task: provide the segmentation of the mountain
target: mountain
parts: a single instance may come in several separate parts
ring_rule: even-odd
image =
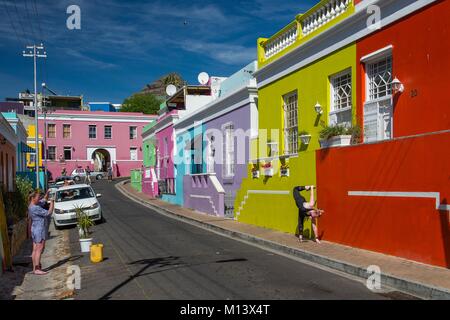
[[[175,72],[163,76],[155,81],[151,83],[146,85],[138,94],[147,94],[151,93],[159,97],[166,98],[166,87],[170,84],[174,85],[179,89],[187,84],[179,74]]]

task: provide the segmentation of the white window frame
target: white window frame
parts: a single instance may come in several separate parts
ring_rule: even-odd
[[[298,129],[298,95],[297,91],[286,94],[283,97],[283,113],[284,119],[283,127],[284,147],[284,155],[297,155],[299,146]],[[295,102],[295,106],[287,105],[289,104],[288,100],[293,97],[296,98]],[[293,130],[293,132],[289,133],[290,130]],[[288,110],[289,107],[292,110]],[[294,148],[296,150],[290,150]],[[293,102],[289,102],[292,104]]]
[[[130,160],[133,161],[138,161],[138,148],[136,147],[130,147]],[[133,155],[132,151],[134,150],[135,152],[135,159],[133,159]]]
[[[138,136],[138,127],[136,126],[130,126],[129,129],[129,136],[130,140],[136,140]],[[134,132],[131,131],[134,129]]]
[[[107,140],[112,140],[113,138],[113,126],[111,125],[105,125],[104,128],[104,139]],[[106,128],[110,128],[110,137],[107,137],[106,134]]]
[[[366,60],[365,62],[366,88],[366,102],[373,102],[387,99],[392,96],[392,88],[391,84],[393,79],[393,57],[391,52],[387,52],[383,55],[374,57],[374,58]],[[391,82],[384,86],[388,88],[385,89],[386,94],[380,97],[380,91],[378,86],[376,97],[372,97],[371,88],[372,83],[371,78],[373,78],[373,74],[375,74],[372,69],[374,65],[378,64],[383,61],[388,60],[386,59],[390,59],[390,62]]]
[[[224,135],[223,144],[223,167],[222,174],[223,178],[233,178],[235,175],[235,145],[234,128],[234,124],[231,122],[222,125],[222,131]]]
[[[97,139],[97,125],[88,125],[88,138],[91,139]],[[95,130],[95,137],[91,137],[91,128],[92,126]]]
[[[55,146],[48,146],[47,150],[46,159],[52,161],[56,161],[57,159],[57,147]],[[50,148],[54,148],[54,157],[52,160],[49,156],[50,152],[49,153],[50,149]]]
[[[72,137],[72,125],[67,123],[63,123],[62,127],[63,139],[71,139]],[[65,127],[68,127],[69,129],[69,137],[64,137],[65,133],[64,131]],[[55,132],[56,134],[56,129]]]
[[[376,121],[376,128],[371,128],[377,132],[377,137],[367,136],[366,131],[368,130],[364,130],[364,142],[370,142],[387,140],[392,139],[394,135],[393,112],[393,102],[392,89],[391,85],[393,77],[393,61],[392,46],[389,46],[378,51],[361,60],[365,65],[365,90],[366,96],[364,106],[364,127],[366,127],[366,122],[368,119],[368,115],[367,110],[372,108],[371,115],[372,119],[370,122]],[[373,77],[370,73],[372,72],[371,68],[375,64],[379,63],[390,58],[391,83],[389,83],[386,91],[386,95],[380,97],[378,92],[376,97],[371,96],[371,77]],[[390,104],[391,111],[390,124],[390,137],[385,137],[385,124],[387,123],[380,112],[380,107],[387,104]]]
[[[350,68],[336,74],[330,77],[330,103],[329,122],[332,123],[332,118],[338,118],[338,114],[346,113],[353,108],[353,101],[352,103],[353,94],[352,71]],[[336,89],[339,88],[336,82],[345,76],[349,76],[350,90],[350,94],[348,103],[350,104],[349,106],[336,108]],[[336,122],[337,126],[338,125],[342,124],[336,121]],[[350,126],[352,120],[350,118]]]
[[[64,146],[63,149],[63,156],[64,160],[72,160],[73,156],[72,158],[72,147],[68,146]],[[66,159],[66,158],[65,154],[66,150],[70,150],[70,159]]]
[[[56,124],[54,123],[47,123],[47,138],[50,139],[55,139],[57,135],[57,133]],[[54,127],[54,136],[52,137],[50,137],[50,134],[49,127],[52,126]]]

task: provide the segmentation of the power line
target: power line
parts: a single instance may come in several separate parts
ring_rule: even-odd
[[[1,1],[3,6],[4,6],[6,12],[11,25],[15,35],[19,43],[21,43],[22,45],[26,45],[25,44],[24,40],[19,37],[18,33],[12,18],[8,8],[8,6],[5,1]]]
[[[44,41],[44,35],[41,27],[41,23],[38,10],[37,7],[36,0],[33,0],[33,5],[34,11],[36,15],[37,25],[38,23],[38,28],[41,39],[41,41]]]
[[[22,20],[22,15],[19,14],[19,11],[16,4],[16,1],[13,1],[14,6],[18,20],[22,30],[23,36],[23,37],[25,40],[25,41],[29,42],[30,40],[27,33],[25,31],[24,26],[24,22]]]
[[[28,1],[26,0],[24,0],[26,13],[29,23],[31,29],[31,33],[32,33],[34,39],[33,40],[35,43],[38,39],[38,36],[37,38],[34,30],[35,30],[34,26],[33,21],[31,18],[28,7]]]

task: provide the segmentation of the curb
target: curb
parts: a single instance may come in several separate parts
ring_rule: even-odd
[[[244,233],[227,229],[178,214],[167,209],[159,207],[137,197],[122,187],[128,181],[121,181],[114,186],[124,195],[134,201],[158,211],[162,211],[167,215],[177,219],[227,236],[236,239],[242,240],[277,252],[305,260],[312,263],[317,264],[367,281],[369,275],[366,268],[316,254],[296,248],[291,247]],[[446,300],[450,300],[450,291],[444,288],[437,287],[414,281],[398,277],[394,275],[381,273],[381,284],[391,288],[423,299]]]

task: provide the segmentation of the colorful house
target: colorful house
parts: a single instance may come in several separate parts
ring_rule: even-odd
[[[36,132],[34,124],[29,124],[26,129],[27,133],[27,145],[34,150],[36,149],[36,141],[35,137]],[[33,153],[28,153],[26,156],[26,165],[28,169],[29,170],[34,171],[35,169],[35,162],[36,152],[31,152]],[[42,156],[44,152],[43,151],[43,138],[41,134],[39,134],[38,139],[39,152],[38,155],[38,164],[41,169],[43,166]]]
[[[298,210],[294,201],[292,191],[296,185],[316,185],[315,150],[320,149],[319,136],[324,127],[338,125],[350,128],[355,122],[356,45],[354,41],[341,46],[340,39],[331,31],[336,26],[341,25],[356,11],[353,1],[338,0],[332,1],[322,1],[302,15],[298,15],[292,22],[269,39],[258,39],[258,62],[259,68],[255,75],[258,85],[259,131],[258,137],[252,144],[254,156],[248,168],[248,177],[244,179],[235,201],[235,216],[238,221],[295,234],[298,229]],[[304,232],[310,232],[307,225]]]
[[[152,128],[156,125],[156,121],[151,123],[143,128],[142,136],[143,142],[143,166],[141,174],[141,191],[146,194],[150,195],[152,197],[158,196],[158,180],[156,174],[155,168],[156,164],[156,143],[154,133],[152,136]]]
[[[27,170],[27,161],[26,157],[27,153],[31,153],[36,152],[31,148],[27,144],[27,131],[22,122],[18,116],[15,112],[8,112],[6,113],[2,113],[5,118],[14,130],[17,138],[17,142],[16,149],[17,149],[16,156],[16,172],[22,172]]]
[[[316,155],[318,195],[319,205],[327,211],[319,223],[325,240],[405,258],[429,264],[450,268],[450,254],[449,203],[450,195],[448,150],[450,138],[450,97],[445,92],[450,86],[448,75],[450,71],[449,13],[450,1],[379,1],[381,15],[380,30],[368,30],[363,23],[366,19],[366,0],[357,5],[358,13],[349,18],[348,24],[340,26],[339,35],[347,30],[355,34],[356,50],[357,116],[363,130],[364,143],[352,146],[319,150]]]
[[[211,85],[194,86],[190,85],[183,87],[165,101],[161,106],[158,117],[157,124],[146,131],[146,140],[151,141],[155,144],[155,164],[154,171],[148,168],[145,170],[144,179],[155,180],[155,175],[158,182],[158,195],[165,201],[180,205],[183,205],[183,193],[182,184],[176,182],[179,167],[174,163],[175,147],[174,139],[175,139],[174,123],[182,116],[193,112],[215,99]],[[150,195],[155,195],[156,191],[150,191]]]
[[[152,115],[145,115],[141,113],[113,112],[67,111],[59,110],[46,115],[39,115],[39,134],[45,137],[45,145],[46,155],[44,163],[52,174],[53,178],[58,177],[65,168],[69,175],[73,170],[89,166],[92,170],[105,172],[112,165],[115,177],[130,176],[130,170],[137,167],[141,167],[142,159],[142,140],[141,135],[143,127],[150,122],[155,121],[156,117]]]
[[[174,126],[176,134],[177,185],[183,185],[184,203],[185,207],[212,215],[233,217],[235,194],[243,178],[247,176],[247,163],[249,159],[250,140],[257,136],[257,124],[258,118],[256,84],[253,75],[257,67],[255,61],[225,80],[220,85],[218,98],[194,112],[179,119]]]
[[[0,114],[0,188],[6,191],[13,191],[15,187],[16,160],[17,154],[17,147],[18,141],[17,136],[14,130],[2,114]]]

